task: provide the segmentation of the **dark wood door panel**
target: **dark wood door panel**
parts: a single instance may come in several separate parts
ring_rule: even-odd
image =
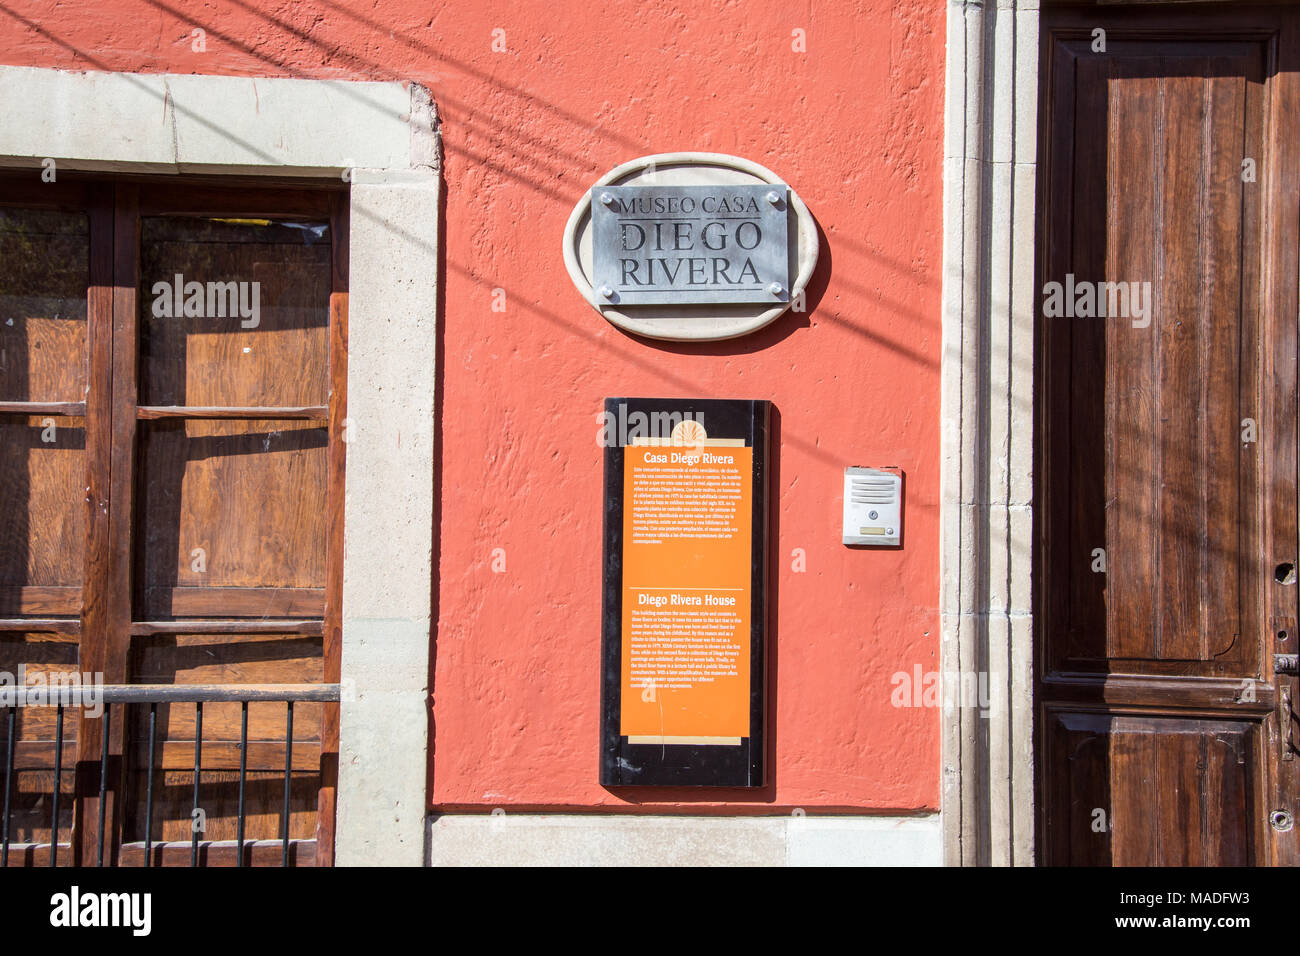
[[[39,616],[79,618],[85,561],[87,511],[84,500],[88,478],[85,415],[89,380],[90,218],[83,210],[0,207],[0,371],[0,492],[5,506],[0,510],[0,618]]]
[[[1297,624],[1295,578],[1281,572],[1297,561],[1296,388],[1300,223],[1300,7],[1203,5],[1196,7],[1047,7],[1042,14],[1037,276],[1042,292],[1036,327],[1036,665],[1039,848],[1041,862],[1111,865],[1229,865],[1296,861],[1296,833],[1269,827],[1271,811],[1295,808],[1300,782],[1283,730],[1293,723],[1294,678],[1275,674],[1274,654],[1295,652]],[[1104,49],[1093,46],[1097,27],[1105,32]]]
[[[1074,154],[1052,168],[1046,214],[1071,226],[1050,231],[1044,280],[1085,291],[1073,297],[1075,315],[1043,315],[1042,332],[1053,378],[1044,483],[1051,489],[1043,533],[1048,563],[1066,572],[1046,596],[1049,669],[1186,674],[1188,661],[1201,676],[1259,672],[1259,654],[1241,635],[1258,633],[1262,566],[1257,560],[1258,444],[1242,443],[1242,418],[1261,419],[1260,384],[1249,359],[1258,349],[1258,190],[1241,181],[1242,156],[1261,155],[1263,51],[1261,44],[1225,43],[1216,53],[1204,42],[1113,41],[1109,55],[1095,55],[1084,41],[1066,40],[1053,47],[1053,99],[1070,100],[1074,109],[1052,127],[1052,135],[1075,143]],[[1092,289],[1092,312],[1123,306],[1122,289],[1132,296],[1126,315],[1089,315],[1088,289]]]
[[[87,328],[90,275],[90,226],[85,212],[26,208],[0,208],[0,260],[5,267],[0,278],[0,402],[85,402],[88,370]]]
[[[1043,713],[1044,771],[1054,813],[1044,830],[1043,861],[1054,865],[1203,866],[1249,865],[1259,863],[1258,838],[1261,734],[1260,721],[1062,711],[1049,707]]]
[[[140,315],[141,361],[138,402],[143,406],[264,406],[269,407],[324,406],[328,401],[327,373],[331,251],[328,225],[322,221],[279,222],[180,217],[145,217],[141,224]]]
[[[41,416],[6,416],[0,423],[0,488],[4,489],[5,505],[0,511],[0,578],[6,603],[0,609],[0,618],[35,613],[42,601],[61,605],[58,616],[78,617],[81,610],[79,594],[84,572],[86,540],[86,511],[83,500],[87,476],[85,418]],[[58,602],[59,597],[73,597],[72,601]]]

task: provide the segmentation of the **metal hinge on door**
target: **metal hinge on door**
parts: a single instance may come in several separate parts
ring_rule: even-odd
[[[1286,686],[1279,689],[1278,701],[1279,739],[1282,760],[1289,761],[1294,759],[1295,749],[1293,738],[1294,719],[1292,709],[1292,690],[1290,686]]]
[[[1279,738],[1282,760],[1293,761],[1296,750],[1294,743],[1294,727],[1295,719],[1292,709],[1292,687],[1289,681],[1286,686],[1279,687],[1278,704]],[[1274,654],[1274,677],[1289,676],[1300,676],[1300,654]]]

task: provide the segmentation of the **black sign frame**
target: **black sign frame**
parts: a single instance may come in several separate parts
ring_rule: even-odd
[[[758,400],[610,398],[605,399],[606,422],[624,422],[636,412],[652,415],[701,415],[709,438],[739,438],[752,448],[750,610],[750,736],[743,738],[740,745],[634,744],[620,734],[623,573],[622,569],[625,436],[620,432],[604,449],[604,524],[600,763],[600,785],[611,788],[635,786],[760,788],[766,784],[767,707],[768,555],[770,401]]]

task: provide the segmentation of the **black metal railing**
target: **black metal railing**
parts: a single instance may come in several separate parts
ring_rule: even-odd
[[[203,707],[205,703],[237,703],[241,705],[236,849],[237,866],[244,866],[246,843],[246,790],[248,770],[248,716],[250,703],[283,703],[285,707],[285,754],[281,832],[281,867],[290,865],[291,780],[293,772],[293,716],[296,702],[338,703],[340,696],[340,684],[218,685],[73,685],[53,687],[0,686],[0,707],[6,729],[3,804],[0,817],[0,869],[9,866],[15,755],[17,749],[16,718],[20,708],[56,709],[53,778],[50,824],[49,866],[58,866],[60,798],[62,789],[65,710],[101,709],[101,745],[98,766],[98,820],[95,865],[103,867],[110,821],[106,818],[110,777],[110,720],[115,708],[123,708],[123,728],[128,707],[148,706],[148,734],[144,828],[144,866],[152,866],[153,846],[154,786],[159,704],[194,704],[195,715],[192,814],[200,812],[200,784],[203,774]],[[190,866],[199,865],[200,830],[191,826]]]

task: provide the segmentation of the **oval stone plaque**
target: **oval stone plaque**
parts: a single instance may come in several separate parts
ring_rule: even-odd
[[[804,291],[816,265],[818,245],[815,223],[801,199],[770,170],[742,158],[713,153],[668,153],[642,157],[619,166],[600,178],[575,206],[564,232],[564,263],[577,289],[602,316],[625,331],[656,339],[706,341],[733,338],[767,326],[789,308],[804,309]]]

